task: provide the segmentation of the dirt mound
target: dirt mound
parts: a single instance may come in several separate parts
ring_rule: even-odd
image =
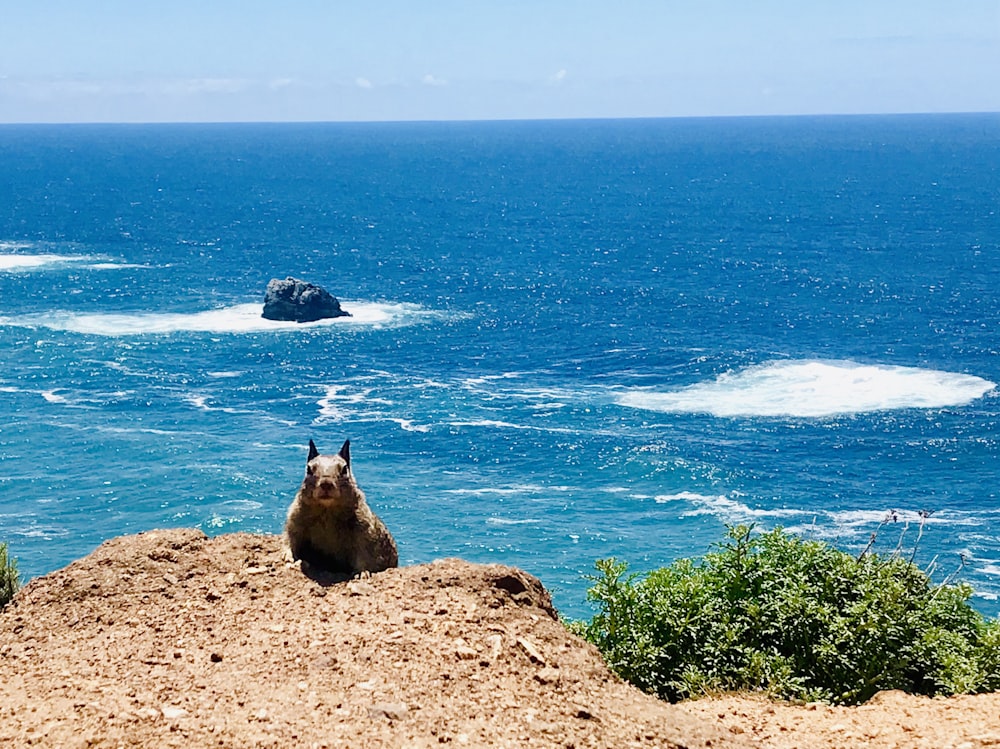
[[[595,650],[568,634],[556,618],[547,592],[536,579],[512,567],[471,565],[456,559],[392,570],[368,578],[336,582],[310,579],[280,560],[278,537],[239,534],[208,538],[195,530],[172,530],[114,539],[65,569],[32,581],[0,616],[0,746],[346,747],[467,745],[472,746],[675,746],[685,733],[669,725],[667,706],[628,687],[609,673]]]
[[[0,615],[0,746],[96,747],[425,747],[446,745],[484,747],[669,747],[1000,746],[1000,701],[994,696],[934,701],[889,693],[858,709],[778,705],[756,698],[730,697],[671,706],[641,694],[609,673],[596,650],[568,633],[557,619],[547,592],[538,580],[515,568],[450,560],[387,571],[361,580],[316,580],[281,562],[278,537],[235,534],[208,539],[199,531],[182,529],[114,539],[65,569],[32,581]]]

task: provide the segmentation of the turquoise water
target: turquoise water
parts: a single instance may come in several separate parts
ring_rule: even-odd
[[[732,522],[780,525],[860,551],[875,531],[884,550],[916,538],[921,512],[928,513],[916,559],[946,575],[961,566],[987,613],[999,609],[1000,509],[997,499],[998,312],[994,291],[1000,272],[1000,115],[341,125],[0,126],[0,532],[28,576],[59,568],[111,536],[167,526],[195,526],[209,532],[277,532],[302,474],[308,439],[331,451],[350,437],[356,477],[398,540],[402,564],[453,556],[519,565],[542,578],[564,614],[584,615],[586,579],[595,558],[618,555],[643,570],[706,551]],[[341,299],[353,318],[306,325],[272,323],[259,317],[267,279],[288,274],[320,283]]]

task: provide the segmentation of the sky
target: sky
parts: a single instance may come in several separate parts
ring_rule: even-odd
[[[0,0],[0,123],[43,122],[352,121],[656,117],[801,114],[1000,111],[1000,0],[425,0]]]

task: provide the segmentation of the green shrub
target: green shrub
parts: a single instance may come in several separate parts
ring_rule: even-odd
[[[627,574],[627,564],[613,559],[599,561],[588,598],[600,606],[590,623],[579,623],[573,628],[597,646],[613,670],[641,689],[672,701],[720,691],[758,689],[780,698],[856,704],[887,688],[928,695],[961,693],[1000,689],[1000,623],[986,621],[968,602],[973,590],[966,584],[935,586],[922,570],[898,554],[887,556],[864,553],[859,559],[822,542],[802,540],[779,529],[756,536],[748,526],[729,528],[727,539],[699,563],[685,559],[641,577]]]
[[[6,543],[0,543],[0,609],[3,609],[17,591],[20,583],[15,560],[9,557]]]

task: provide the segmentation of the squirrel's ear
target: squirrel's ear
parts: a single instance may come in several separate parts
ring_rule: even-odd
[[[309,462],[318,456],[319,452],[316,447],[312,439],[309,439],[309,452],[307,458],[307,462]]]
[[[342,447],[339,452],[339,456],[345,461],[348,467],[350,467],[350,441],[349,439],[344,442]]]

